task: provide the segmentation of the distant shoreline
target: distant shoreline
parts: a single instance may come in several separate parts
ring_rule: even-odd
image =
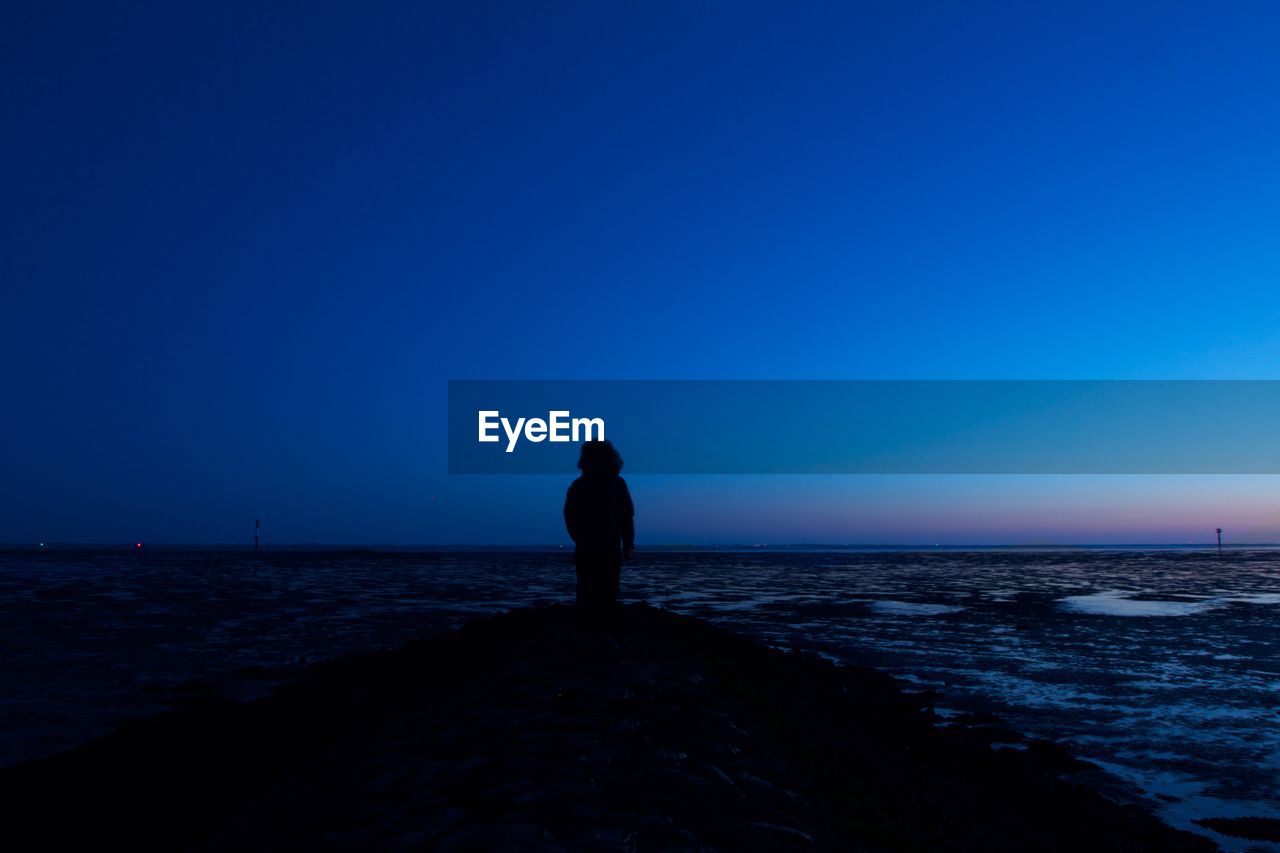
[[[154,551],[177,552],[237,552],[295,553],[300,552],[333,553],[549,553],[572,550],[570,544],[485,545],[481,544],[430,544],[412,545],[295,543],[283,544],[264,544],[259,548],[244,544],[154,543],[148,542],[140,549],[136,543],[70,543],[50,542],[41,544],[19,543],[0,543],[0,553],[118,552]],[[731,553],[919,553],[940,552],[955,553],[1001,551],[1216,551],[1220,548],[1216,543],[1046,543],[1024,544],[826,544],[822,543],[766,544],[727,543],[706,545],[673,543],[638,546],[639,553],[696,553],[700,552]],[[1223,543],[1221,551],[1280,550],[1280,543]]]

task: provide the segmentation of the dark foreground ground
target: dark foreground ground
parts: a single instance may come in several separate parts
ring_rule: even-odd
[[[570,607],[513,611],[391,651],[320,665],[266,700],[243,704],[214,701],[133,724],[76,750],[0,771],[0,849],[638,849],[762,849],[1174,851],[1214,849],[1206,839],[1171,829],[1137,808],[1114,805],[1077,781],[1085,768],[1056,746],[1041,742],[992,749],[991,742],[1017,739],[988,720],[941,728],[920,697],[903,694],[889,676],[771,649],[698,620],[642,606],[621,609],[611,638],[585,630]]]

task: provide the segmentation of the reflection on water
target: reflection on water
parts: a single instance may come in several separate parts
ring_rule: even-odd
[[[1060,739],[1157,799],[1167,818],[1184,827],[1192,817],[1280,814],[1280,552],[1127,551],[839,552],[660,553],[646,556],[624,572],[624,594],[742,629],[775,644],[803,647],[843,661],[876,665],[936,689],[953,708],[996,708],[1026,732]],[[154,553],[0,555],[0,764],[71,745],[172,699],[174,685],[192,679],[217,681],[246,695],[303,662],[402,641],[418,632],[446,627],[498,608],[570,599],[573,575],[566,554]]]
[[[907,616],[915,615],[920,616],[929,616],[957,612],[965,608],[946,604],[884,600],[869,602],[870,608],[875,612],[887,614]]]
[[[1139,593],[1120,591],[1108,591],[1094,594],[1064,597],[1060,602],[1066,610],[1081,613],[1109,616],[1180,616],[1201,613],[1226,603],[1221,599],[1191,600],[1181,598],[1168,600],[1136,598]]]

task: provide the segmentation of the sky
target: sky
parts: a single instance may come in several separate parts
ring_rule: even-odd
[[[1280,11],[1271,3],[655,3],[70,4],[7,2],[0,11],[0,400],[0,542],[248,542],[260,517],[269,543],[560,543],[564,477],[449,476],[446,472],[446,382],[450,379],[1274,379],[1280,359],[1280,56]],[[722,477],[632,476],[640,542],[994,543],[1208,541],[1220,525],[1228,541],[1280,541],[1280,481],[1265,477]]]

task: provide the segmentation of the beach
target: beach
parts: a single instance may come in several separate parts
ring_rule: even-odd
[[[130,724],[81,748],[0,771],[0,794],[11,808],[0,834],[5,849],[547,849],[700,849],[1210,850],[1212,842],[1168,827],[1143,809],[1106,801],[1087,781],[1098,770],[1051,741],[1027,740],[992,716],[946,721],[931,711],[932,699],[873,669],[838,666],[813,655],[782,652],[694,618],[636,604],[619,611],[605,635],[564,605],[517,610],[388,650],[316,665],[266,698],[244,704],[217,699]]]
[[[1101,785],[1112,800],[1143,806],[1175,826],[1210,836],[1230,851],[1276,847],[1210,831],[1198,821],[1226,818],[1276,819],[1280,732],[1273,708],[1280,673],[1280,626],[1274,601],[1280,554],[1271,549],[1213,551],[1148,547],[1121,549],[648,549],[623,571],[623,600],[645,601],[721,625],[774,647],[804,650],[835,663],[877,668],[934,697],[939,717],[994,713],[1027,737],[1056,741],[1109,773]],[[0,644],[7,665],[0,674],[0,766],[74,747],[133,719],[209,701],[260,699],[322,661],[400,645],[422,635],[455,628],[496,611],[572,601],[570,556],[561,549],[465,551],[148,549],[140,553],[118,550],[8,551],[0,563]]]

